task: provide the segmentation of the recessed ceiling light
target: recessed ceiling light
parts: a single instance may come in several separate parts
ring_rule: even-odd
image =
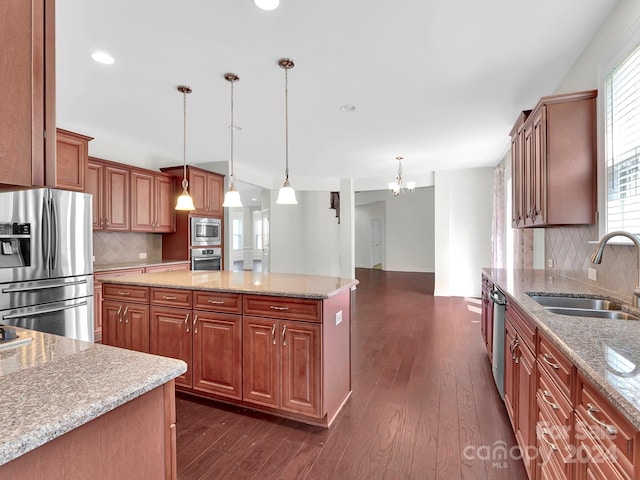
[[[276,9],[279,5],[279,0],[254,0],[254,4],[259,8],[263,10],[267,10],[267,11]]]
[[[257,198],[252,198],[251,201],[257,201]]]
[[[357,108],[353,105],[351,105],[345,104],[340,107],[340,110],[346,112],[350,112],[355,110]]]
[[[92,59],[97,62],[102,64],[106,64],[109,65],[114,63],[114,58],[108,54],[104,52],[98,52],[100,51],[96,52],[93,52],[91,55]]]

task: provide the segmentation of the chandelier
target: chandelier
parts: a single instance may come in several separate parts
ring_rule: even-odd
[[[402,161],[403,157],[397,157],[396,158],[398,161],[398,171],[397,176],[395,182],[388,183],[388,187],[391,191],[394,197],[405,191],[412,192],[416,186],[416,182],[408,182],[404,183],[404,180],[402,176]]]

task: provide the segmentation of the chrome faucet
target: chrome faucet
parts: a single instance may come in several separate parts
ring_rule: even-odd
[[[603,236],[596,249],[593,253],[590,260],[592,264],[601,264],[604,247],[611,238],[619,236],[623,236],[630,239],[634,244],[636,248],[636,285],[633,292],[633,307],[640,307],[640,242],[637,237],[637,236],[625,231],[614,231]]]

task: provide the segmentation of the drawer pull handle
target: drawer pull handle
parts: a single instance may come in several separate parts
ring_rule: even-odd
[[[276,329],[276,324],[274,324],[271,331],[272,340],[272,344],[275,345],[276,343],[275,331]]]
[[[550,392],[546,390],[544,390],[543,393],[543,400],[550,406],[555,410],[559,410],[557,409],[559,408],[557,404],[548,400],[547,401],[547,397],[552,399],[553,401],[553,398]]]
[[[286,311],[290,309],[287,307],[282,307],[270,305],[270,309],[275,310],[282,311]]]
[[[547,435],[551,435],[549,431],[545,428],[543,428],[541,432],[541,438],[552,450],[553,451],[557,451],[558,447],[553,443],[549,441],[544,437]]]
[[[118,292],[119,295],[124,296],[129,296],[132,294],[129,292]]]
[[[185,317],[184,323],[186,327],[186,333],[188,333],[190,332],[189,323],[189,313],[187,313]]]
[[[221,305],[225,303],[224,301],[212,300],[208,300],[208,303],[217,305]]]
[[[614,425],[610,425],[600,420],[595,417],[594,413],[601,412],[590,403],[587,403],[587,413],[590,418],[597,424],[605,429],[609,435],[613,435],[617,434],[617,430]]]
[[[545,362],[546,363],[552,367],[557,370],[559,369],[559,365],[550,360],[554,360],[553,357],[546,353],[544,354],[543,355],[543,359]]]
[[[519,358],[515,352],[515,350],[519,345],[520,343],[518,339],[517,338],[513,340],[512,343],[513,348],[511,349],[512,355],[512,359],[515,364],[519,364],[520,359]]]
[[[287,329],[286,324],[283,328],[282,333],[282,338],[283,346],[286,346],[286,327]]]
[[[198,332],[197,327],[197,323],[198,315],[195,315],[194,318],[193,322],[194,334],[197,334]]]
[[[169,296],[163,295],[163,299],[168,300],[177,300],[177,297],[173,296]]]

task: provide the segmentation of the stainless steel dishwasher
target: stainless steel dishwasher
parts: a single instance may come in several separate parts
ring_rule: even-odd
[[[505,324],[506,296],[499,288],[495,287],[491,292],[491,299],[494,305],[493,318],[493,342],[492,346],[493,356],[493,376],[501,398],[504,400],[504,372]]]

